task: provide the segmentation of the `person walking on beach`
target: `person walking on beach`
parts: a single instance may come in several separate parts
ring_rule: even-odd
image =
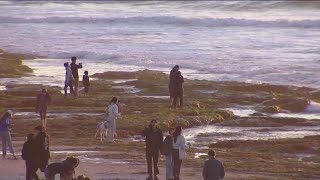
[[[83,81],[84,91],[85,95],[87,95],[89,91],[90,81],[89,80],[88,71],[84,71],[83,79],[82,83]]]
[[[11,110],[7,110],[2,116],[0,120],[0,134],[2,141],[2,155],[3,159],[5,159],[7,152],[7,147],[8,145],[9,150],[13,156],[14,159],[17,159],[14,152],[11,139],[11,135],[9,127],[10,123],[10,119],[13,118],[13,113]]]
[[[107,141],[112,142],[114,141],[114,135],[116,131],[116,118],[120,116],[117,103],[118,103],[118,99],[115,97],[113,97],[110,102],[106,111],[106,119],[104,119],[108,122],[107,131]]]
[[[171,107],[173,107],[174,90],[175,79],[175,75],[178,70],[179,70],[179,66],[177,65],[175,65],[170,72],[169,79],[169,86],[168,84],[170,99]]]
[[[163,134],[162,132],[157,125],[157,120],[153,119],[150,123],[142,132],[142,136],[147,138],[145,139],[146,145],[146,151],[147,167],[148,175],[147,180],[159,180],[158,176],[159,172],[158,163],[159,154],[161,147],[163,143]],[[152,164],[154,169],[154,173],[153,175]]]
[[[36,158],[37,154],[35,154],[36,150],[35,147],[34,138],[34,134],[30,133],[27,137],[27,140],[24,144],[21,152],[23,160],[25,160],[26,168],[26,180],[40,180],[36,172],[37,170],[37,165]]]
[[[177,102],[179,98],[180,102],[179,107],[183,108],[183,93],[184,91],[183,86],[184,80],[183,76],[182,76],[180,71],[177,71],[174,76],[174,83],[173,92],[174,96],[173,101],[173,108],[176,108]]]
[[[43,127],[46,129],[46,117],[48,105],[51,103],[51,97],[49,93],[48,94],[47,89],[44,88],[37,96],[36,108],[36,112],[39,112],[41,120],[42,120]]]
[[[71,59],[72,63],[70,64],[72,72],[72,74],[74,79],[73,83],[74,87],[75,96],[78,96],[79,79],[78,69],[82,68],[82,63],[76,64],[77,59],[76,57],[72,57]]]
[[[34,142],[35,150],[35,154],[37,154],[36,159],[37,164],[38,166],[36,169],[40,168],[40,171],[43,172],[48,164],[48,162],[50,158],[49,141],[49,137],[47,133],[44,130],[42,126],[37,126],[34,128],[35,132],[35,138]]]
[[[219,160],[215,159],[215,156],[216,154],[214,150],[211,150],[208,152],[209,158],[207,161],[205,161],[203,169],[203,176],[204,180],[220,180],[224,178],[225,174],[225,169],[223,165]]]
[[[71,69],[70,70],[69,63],[67,62],[63,64],[65,65],[64,66],[66,71],[65,79],[64,94],[66,98],[67,94],[67,88],[70,87],[70,94],[73,94],[75,97],[75,93],[73,89],[73,85],[74,77],[73,77]]]
[[[175,128],[170,128],[169,131],[169,135],[167,135],[165,139],[161,148],[161,153],[166,156],[166,180],[173,180],[173,161],[172,157],[173,141],[173,134],[175,130]]]
[[[174,166],[173,171],[174,180],[180,180],[180,171],[182,163],[182,160],[186,158],[186,150],[185,152],[186,142],[184,137],[182,134],[182,128],[181,126],[177,126],[173,134],[173,155],[172,153],[173,158],[173,162]]]

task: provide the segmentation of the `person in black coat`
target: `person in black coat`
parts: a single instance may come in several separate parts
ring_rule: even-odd
[[[77,59],[76,57],[72,57],[71,59],[72,63],[70,65],[71,71],[72,69],[72,74],[74,79],[73,83],[74,87],[74,90],[75,96],[78,96],[79,79],[78,69],[82,68],[82,63],[76,64]]]
[[[34,139],[35,145],[35,151],[37,155],[36,160],[37,158],[38,164],[38,168],[40,168],[41,172],[44,172],[45,169],[48,164],[49,158],[50,160],[49,142],[49,137],[43,129],[43,127],[42,126],[38,126],[34,128],[35,132],[35,141]]]
[[[158,175],[159,174],[158,163],[159,154],[161,147],[163,143],[163,134],[162,132],[157,125],[157,120],[153,119],[150,123],[142,132],[142,136],[146,137],[146,154],[147,164],[148,176],[147,180],[151,180],[153,179],[152,175],[155,175],[154,176],[154,180],[159,180]],[[153,174],[152,167],[152,163],[154,170],[154,174]]]
[[[36,159],[37,154],[34,152],[36,152],[34,144],[34,134],[30,133],[32,134],[28,134],[27,139],[27,140],[24,144],[21,153],[22,153],[22,157],[25,161],[26,165],[26,180],[39,180],[39,178],[36,172],[37,170],[38,165]]]
[[[183,88],[184,78],[181,73],[182,72],[178,71],[175,74],[174,79],[175,77],[173,88],[173,108],[176,108],[177,102],[179,98],[180,101],[180,105],[179,105],[182,109],[183,105],[183,96],[184,90]]]

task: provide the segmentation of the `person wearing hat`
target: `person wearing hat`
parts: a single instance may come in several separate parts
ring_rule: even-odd
[[[48,94],[47,89],[43,88],[45,89],[42,89],[41,94],[40,92],[37,96],[36,111],[37,112],[39,112],[43,125],[43,126],[46,130],[46,117],[48,105],[51,103],[51,97],[49,93]]]
[[[214,150],[211,150],[208,152],[209,158],[207,161],[205,161],[203,169],[203,176],[204,180],[220,180],[224,178],[225,174],[225,169],[223,165],[219,160],[215,159],[215,156],[216,154]]]
[[[159,180],[158,176],[159,172],[158,165],[159,154],[161,147],[163,143],[163,134],[159,127],[157,125],[157,121],[156,119],[152,119],[149,124],[142,132],[142,136],[146,137],[145,141],[146,143],[146,152],[147,166],[148,176],[147,180]],[[153,165],[154,172],[153,173],[152,166]]]
[[[9,148],[9,150],[12,154],[15,160],[16,159],[15,152],[14,152],[11,140],[11,136],[9,127],[10,123],[10,119],[13,118],[13,113],[11,110],[7,110],[2,116],[0,120],[0,136],[2,140],[2,153],[3,159],[5,159],[7,152],[7,145]]]
[[[37,169],[40,168],[40,169],[43,173],[45,169],[48,164],[49,158],[50,160],[49,142],[49,137],[45,131],[44,131],[42,126],[37,126],[34,128],[35,134],[35,141],[34,139],[35,147],[35,153],[38,154],[37,159],[38,166]]]

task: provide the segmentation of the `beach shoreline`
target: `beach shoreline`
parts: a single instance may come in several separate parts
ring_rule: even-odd
[[[90,87],[91,94],[87,97],[81,96],[76,99],[70,97],[64,98],[61,92],[61,87],[55,86],[45,86],[38,84],[11,84],[0,92],[0,101],[5,103],[1,110],[9,108],[14,110],[17,114],[12,131],[13,141],[19,147],[23,141],[26,134],[32,130],[34,126],[40,124],[39,118],[33,113],[35,96],[43,87],[47,88],[52,95],[53,101],[49,108],[48,131],[51,137],[52,149],[63,153],[53,153],[51,162],[60,160],[70,154],[62,152],[77,148],[77,152],[72,155],[83,156],[79,151],[104,151],[100,154],[87,155],[93,160],[84,157],[80,167],[76,170],[77,174],[87,174],[96,179],[142,179],[146,176],[145,172],[144,143],[140,137],[135,138],[152,117],[159,117],[160,126],[164,131],[173,125],[180,125],[186,128],[208,126],[224,126],[233,129],[241,129],[238,127],[262,127],[258,132],[268,131],[272,132],[274,128],[288,127],[319,127],[319,120],[290,117],[275,118],[268,115],[289,111],[299,113],[303,112],[307,105],[305,100],[310,99],[319,102],[317,89],[265,84],[253,84],[237,82],[222,82],[186,79],[185,92],[186,104],[185,108],[173,110],[169,108],[167,96],[167,74],[158,71],[142,70],[134,72],[105,72],[95,74]],[[320,173],[311,171],[319,166],[316,155],[319,151],[319,144],[315,142],[318,137],[316,133],[310,138],[305,139],[288,137],[282,139],[284,146],[274,151],[272,145],[282,140],[264,140],[264,144],[271,145],[266,147],[244,140],[236,140],[232,142],[225,140],[218,140],[216,150],[220,158],[226,162],[227,174],[226,179],[253,179],[277,177],[281,179],[292,177],[292,169],[301,168],[293,175],[302,179],[320,177]],[[119,125],[117,131],[119,141],[113,144],[99,141],[93,138],[95,131],[96,124],[100,122],[107,102],[113,96],[118,96],[123,107],[123,118],[119,119]],[[196,142],[188,151],[189,157],[186,161],[182,170],[184,179],[189,180],[199,179],[201,175],[201,167],[205,158],[203,154],[209,149],[209,145],[215,147],[206,139],[202,140],[206,148],[198,148]],[[22,159],[17,161],[5,160],[10,165],[5,168],[1,168],[0,173],[12,176],[14,172],[9,171],[11,167],[18,166],[19,174],[14,174],[17,179],[22,178],[24,172]],[[252,113],[259,113],[260,116],[252,115],[241,117],[228,108],[238,108],[240,107],[249,107],[253,109]],[[121,161],[132,160],[128,164],[114,163],[95,163],[96,158],[107,160],[111,157]],[[275,162],[278,157],[279,168],[266,168]],[[272,160],[262,161],[257,168],[253,165],[268,157]],[[305,167],[295,167],[298,162],[305,162]],[[131,171],[122,172],[119,168],[125,166]],[[208,135],[202,134],[192,140],[198,140]],[[221,134],[233,137],[235,132]],[[287,148],[293,148],[292,152],[282,152]],[[247,148],[242,147],[240,143],[249,143]],[[164,173],[163,159],[161,165],[162,176]],[[193,158],[199,153],[203,155],[198,158]],[[127,155],[129,149],[133,160]],[[300,158],[301,154],[305,153],[306,157]],[[302,148],[295,145],[303,143]],[[132,91],[132,87],[137,89],[140,91]],[[218,135],[219,134],[209,135],[213,137]],[[266,153],[262,157],[260,153]],[[280,112],[270,112],[277,110]]]

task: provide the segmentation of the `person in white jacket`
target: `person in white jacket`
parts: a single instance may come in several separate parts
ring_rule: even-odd
[[[182,128],[181,126],[177,126],[175,129],[175,131],[173,134],[173,150],[172,154],[174,167],[173,165],[173,172],[174,180],[180,180],[180,171],[182,162],[183,161],[181,160],[186,158],[186,153],[185,149],[186,145],[185,137],[182,134]]]
[[[72,72],[71,70],[68,62],[66,62],[65,64],[64,62],[65,71],[66,69],[65,82],[64,91],[64,95],[67,96],[67,89],[69,85],[70,88],[70,93],[74,95],[75,97],[75,94],[73,88],[72,82],[74,78],[73,77]]]
[[[116,120],[120,115],[118,108],[117,102],[118,104],[118,99],[115,97],[113,97],[110,102],[107,108],[106,113],[106,121],[108,122],[107,133],[107,141],[113,142],[114,140],[114,136],[116,129]]]

